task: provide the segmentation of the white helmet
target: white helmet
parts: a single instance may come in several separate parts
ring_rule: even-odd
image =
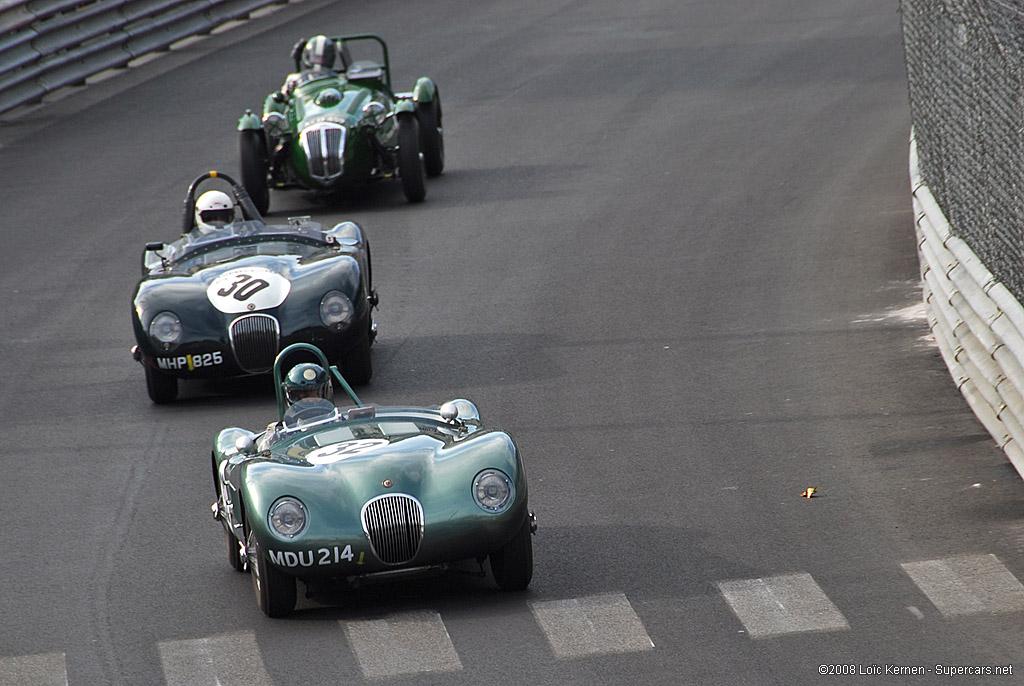
[[[230,197],[224,192],[217,190],[213,190],[203,193],[195,202],[195,218],[196,226],[203,232],[221,228],[234,220],[234,208]]]

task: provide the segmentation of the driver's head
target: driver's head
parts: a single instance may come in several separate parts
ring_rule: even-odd
[[[234,207],[230,197],[224,192],[217,190],[211,190],[200,195],[195,204],[195,221],[198,228],[203,231],[207,231],[222,228],[234,220]]]
[[[289,407],[302,398],[322,398],[333,401],[333,390],[329,375],[320,365],[312,363],[303,363],[295,366],[289,371],[283,383],[286,398]]]
[[[324,35],[318,35],[309,39],[304,46],[301,59],[303,68],[308,69],[320,68],[326,70],[333,68],[336,52],[336,48],[333,42]]]

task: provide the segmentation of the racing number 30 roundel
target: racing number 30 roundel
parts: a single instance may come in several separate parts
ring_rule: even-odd
[[[251,267],[232,270],[217,276],[207,288],[207,296],[213,306],[218,310],[226,314],[233,314],[266,309],[276,307],[283,303],[290,291],[290,282],[283,276],[266,268],[258,267]]]

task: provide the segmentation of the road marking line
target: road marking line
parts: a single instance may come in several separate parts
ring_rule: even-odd
[[[841,630],[849,629],[849,623],[809,574],[805,572],[764,578],[718,582],[717,586],[728,604],[753,639],[787,633]]]
[[[51,653],[16,656],[0,658],[0,686],[23,686],[28,683],[37,686],[67,686],[68,682],[67,677],[65,657],[64,653]]]
[[[993,554],[984,555],[962,556],[901,564],[902,568],[943,615],[953,616],[986,612],[1007,612],[1024,610],[1024,586]]]
[[[645,651],[653,649],[654,645],[624,594],[614,593],[575,599],[531,602],[530,607],[557,659],[572,658],[598,654]]]
[[[463,667],[440,615],[432,611],[409,611],[390,615],[385,619],[340,622],[364,676],[369,679],[413,674],[425,672],[450,672],[461,671]]]
[[[158,647],[167,686],[274,686],[265,668],[255,636],[252,631],[243,631],[204,638],[159,642]]]

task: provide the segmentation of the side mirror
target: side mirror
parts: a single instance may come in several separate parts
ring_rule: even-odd
[[[449,423],[456,423],[458,419],[459,413],[457,405],[453,402],[447,402],[440,406],[440,414],[445,421]]]
[[[235,442],[234,447],[238,453],[244,455],[252,455],[255,451],[255,445],[250,435],[239,435]]]
[[[145,245],[141,260],[141,269],[144,276],[150,271],[155,268],[166,265],[166,261],[164,257],[155,253],[164,249],[167,245],[162,242],[150,242]]]

